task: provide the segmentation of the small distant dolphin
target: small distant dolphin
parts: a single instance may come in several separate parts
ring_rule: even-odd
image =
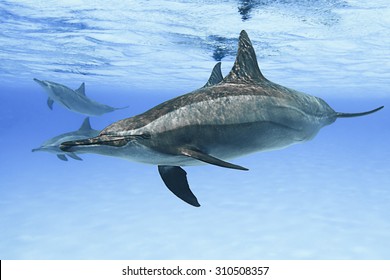
[[[52,111],[53,107],[53,103],[56,101],[57,102],[71,111],[91,116],[98,116],[120,109],[127,108],[116,108],[103,104],[97,102],[87,97],[85,93],[85,83],[82,83],[78,89],[73,90],[68,87],[64,85],[53,82],[48,81],[44,81],[34,78],[33,80],[43,87],[48,95],[47,104]]]
[[[313,138],[321,128],[334,122],[338,118],[363,116],[381,110],[383,106],[368,112],[356,113],[337,113],[322,99],[281,86],[266,79],[262,74],[258,66],[254,50],[246,32],[242,31],[240,35],[237,57],[233,67],[229,74],[223,79],[220,73],[220,64],[216,65],[208,83],[202,88],[165,102],[139,115],[116,122],[105,128],[97,137],[81,140],[63,142],[60,147],[64,152],[93,153],[116,157],[156,165],[165,184],[177,197],[194,206],[201,206],[189,187],[185,172],[180,166],[196,165],[206,163],[223,167],[244,170],[249,169],[226,161],[227,160],[255,152],[280,149],[290,145],[307,141]]]
[[[60,144],[65,141],[69,141],[88,138],[92,137],[96,137],[100,131],[92,129],[90,123],[88,116],[83,122],[80,128],[76,131],[71,132],[62,134],[50,139],[45,142],[38,148],[33,149],[32,152],[41,151],[53,153],[57,154],[57,156],[60,160],[67,161],[66,155],[74,159],[79,160],[83,160],[72,152],[65,152],[60,149]]]

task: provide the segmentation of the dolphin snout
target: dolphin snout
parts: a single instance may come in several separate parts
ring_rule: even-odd
[[[72,147],[77,146],[78,146],[78,142],[77,144],[76,141],[69,141],[61,143],[59,147],[60,149],[61,150],[65,152],[70,152],[72,148]]]
[[[34,81],[38,83],[38,84],[42,86],[46,86],[47,85],[45,81],[42,81],[38,79],[34,78],[33,79]]]
[[[143,137],[138,135],[128,136],[118,136],[103,135],[92,138],[84,139],[83,139],[72,141],[70,141],[64,142],[60,144],[60,148],[62,151],[69,152],[74,151],[72,148],[83,146],[83,147],[90,146],[110,146],[121,147],[125,145],[130,141],[140,137],[144,138]]]
[[[66,152],[70,152],[73,147],[80,146],[88,146],[92,145],[99,144],[99,140],[98,142],[99,137],[94,137],[96,138],[80,139],[82,140],[67,141],[60,144],[60,148],[61,150]]]

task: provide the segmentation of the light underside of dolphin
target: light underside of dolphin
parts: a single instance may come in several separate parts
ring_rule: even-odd
[[[158,165],[158,170],[165,184],[177,197],[194,206],[200,206],[197,199],[190,189],[185,171],[180,167],[205,163],[223,167],[241,170],[248,170],[247,168],[231,163],[227,160],[255,152],[279,149],[312,139],[321,128],[332,123],[339,117],[353,117],[373,113],[384,107],[380,107],[368,112],[352,114],[335,112],[326,102],[319,98],[281,86],[266,79],[262,74],[258,66],[254,49],[246,32],[242,31],[240,35],[237,57],[233,67],[229,74],[223,79],[219,62],[214,68],[208,82],[202,88],[165,102],[139,115],[116,122],[108,126],[96,137],[62,143],[61,148],[64,152],[93,153],[123,158],[129,160]]]
[[[45,91],[48,95],[47,104],[52,111],[54,102],[58,103],[69,110],[75,112],[90,116],[99,116],[119,109],[123,109],[128,107],[116,108],[103,104],[97,102],[87,97],[85,93],[85,83],[82,83],[78,89],[73,90],[66,86],[58,83],[48,81],[44,81],[34,78],[33,80],[39,84]]]

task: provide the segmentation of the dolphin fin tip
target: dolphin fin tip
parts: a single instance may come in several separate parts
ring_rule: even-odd
[[[248,36],[247,32],[243,29],[242,31],[241,29],[240,36],[241,37],[245,36],[248,37]]]

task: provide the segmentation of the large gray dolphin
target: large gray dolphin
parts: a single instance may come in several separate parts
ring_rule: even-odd
[[[199,89],[165,102],[139,115],[116,122],[105,128],[98,136],[93,138],[62,143],[61,149],[68,152],[93,153],[123,158],[129,160],[158,165],[159,172],[165,184],[177,197],[194,206],[200,206],[197,199],[191,191],[187,182],[186,173],[180,166],[195,165],[205,163],[241,170],[247,170],[247,168],[228,162],[227,160],[255,152],[280,149],[290,145],[307,141],[313,138],[321,128],[332,123],[338,118],[362,116],[378,111],[381,107],[371,111],[359,113],[337,113],[322,99],[281,86],[266,79],[259,70],[254,50],[246,32],[242,31],[240,35],[237,57],[233,67],[229,74],[222,80],[222,75],[216,74],[221,66],[217,64],[207,84]]]
[[[39,147],[32,150],[32,152],[41,151],[48,152],[56,154],[59,159],[64,161],[68,161],[66,155],[74,159],[79,160],[83,160],[72,152],[65,152],[60,149],[60,145],[62,142],[88,138],[95,137],[99,134],[100,131],[92,129],[90,123],[88,116],[84,120],[80,128],[76,131],[65,133],[52,138],[46,141]]]
[[[48,95],[47,104],[52,111],[53,105],[55,101],[71,111],[91,116],[99,116],[122,108],[116,108],[103,104],[97,102],[87,97],[85,93],[85,83],[82,83],[78,89],[73,90],[66,86],[58,83],[48,81],[44,81],[34,78],[33,80],[43,87]]]

